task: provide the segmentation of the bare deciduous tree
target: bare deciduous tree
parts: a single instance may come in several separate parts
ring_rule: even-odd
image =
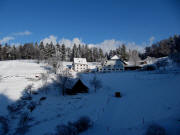
[[[137,62],[141,60],[140,59],[139,54],[137,50],[133,50],[129,52],[130,56],[129,57],[129,61],[132,65],[136,66],[140,64]]]
[[[56,66],[55,68],[56,74],[58,73],[62,74],[60,73],[64,72],[64,70],[63,63],[61,61],[59,61]]]
[[[62,95],[64,96],[65,95],[65,91],[67,87],[67,86],[71,85],[71,76],[68,71],[67,69],[65,70],[63,70],[59,75],[58,73],[56,82],[61,89],[62,91]]]
[[[92,80],[90,80],[90,83],[94,89],[95,93],[96,91],[96,90],[102,87],[102,85],[100,79],[99,80],[96,73],[95,73]]]
[[[60,61],[59,57],[54,56],[54,57],[48,59],[48,65],[49,63],[52,67],[52,71],[56,74],[58,74],[59,71],[60,73],[63,69],[63,65],[62,61]]]

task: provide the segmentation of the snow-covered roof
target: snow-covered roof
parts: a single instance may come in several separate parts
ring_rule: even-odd
[[[109,60],[107,61],[118,61],[116,60],[120,61],[126,65],[128,64],[122,60],[116,55],[115,55]]]
[[[86,58],[74,58],[74,64],[87,64]]]
[[[111,60],[115,60],[120,59],[117,55],[114,55],[111,59]]]
[[[104,66],[113,65],[118,65],[123,63],[121,62],[123,61],[119,60],[114,61],[116,60],[109,60],[105,62],[104,65]]]

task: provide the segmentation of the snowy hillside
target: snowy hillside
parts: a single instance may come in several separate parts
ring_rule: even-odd
[[[90,84],[90,81],[94,75],[92,73],[86,74],[81,74],[80,77],[85,84],[90,88],[90,92],[87,94],[80,94],[72,96],[63,96],[59,94],[59,89],[53,84],[52,79],[55,75],[50,74],[48,82],[48,92],[46,93],[37,91],[42,87],[42,80],[35,77],[43,73],[47,72],[48,68],[43,64],[38,64],[32,61],[0,61],[0,74],[3,78],[0,82],[0,116],[6,116],[10,118],[10,115],[7,110],[7,106],[15,102],[20,98],[24,88],[33,83],[33,90],[38,92],[39,94],[33,96],[32,101],[37,103],[41,97],[46,97],[46,100],[42,101],[32,112],[29,112],[32,118],[29,130],[25,135],[43,135],[47,133],[54,133],[57,125],[66,124],[69,122],[75,121],[82,116],[89,116],[92,120],[94,124],[92,128],[81,134],[84,135],[143,135],[150,124],[157,123],[166,129],[167,135],[180,135],[180,85],[177,83],[180,82],[180,72],[159,74],[154,72],[141,72],[131,71],[115,73],[98,73],[97,76],[102,82],[102,88],[98,89],[96,94]],[[16,117],[10,122],[10,130],[9,134],[13,134],[17,126],[17,121],[20,116],[16,113]],[[118,91],[121,92],[122,96],[121,98],[114,97],[114,93]],[[29,111],[25,107],[23,111]]]

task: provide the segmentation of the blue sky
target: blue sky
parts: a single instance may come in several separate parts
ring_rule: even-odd
[[[166,38],[175,34],[180,34],[180,2],[177,0],[123,0],[125,1],[117,0],[0,0],[0,41],[6,41],[9,43],[19,43],[40,41],[44,39],[49,39],[50,35],[54,36],[57,42],[63,38],[64,38],[72,42],[73,38],[78,38],[82,42],[89,44],[100,44],[108,40],[113,40],[116,42],[130,42],[138,45],[142,45],[150,40],[157,41]]]

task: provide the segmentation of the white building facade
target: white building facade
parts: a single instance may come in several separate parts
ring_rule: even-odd
[[[86,58],[74,58],[72,66],[74,71],[79,72],[87,72],[89,68],[88,69],[88,64],[86,60]]]

